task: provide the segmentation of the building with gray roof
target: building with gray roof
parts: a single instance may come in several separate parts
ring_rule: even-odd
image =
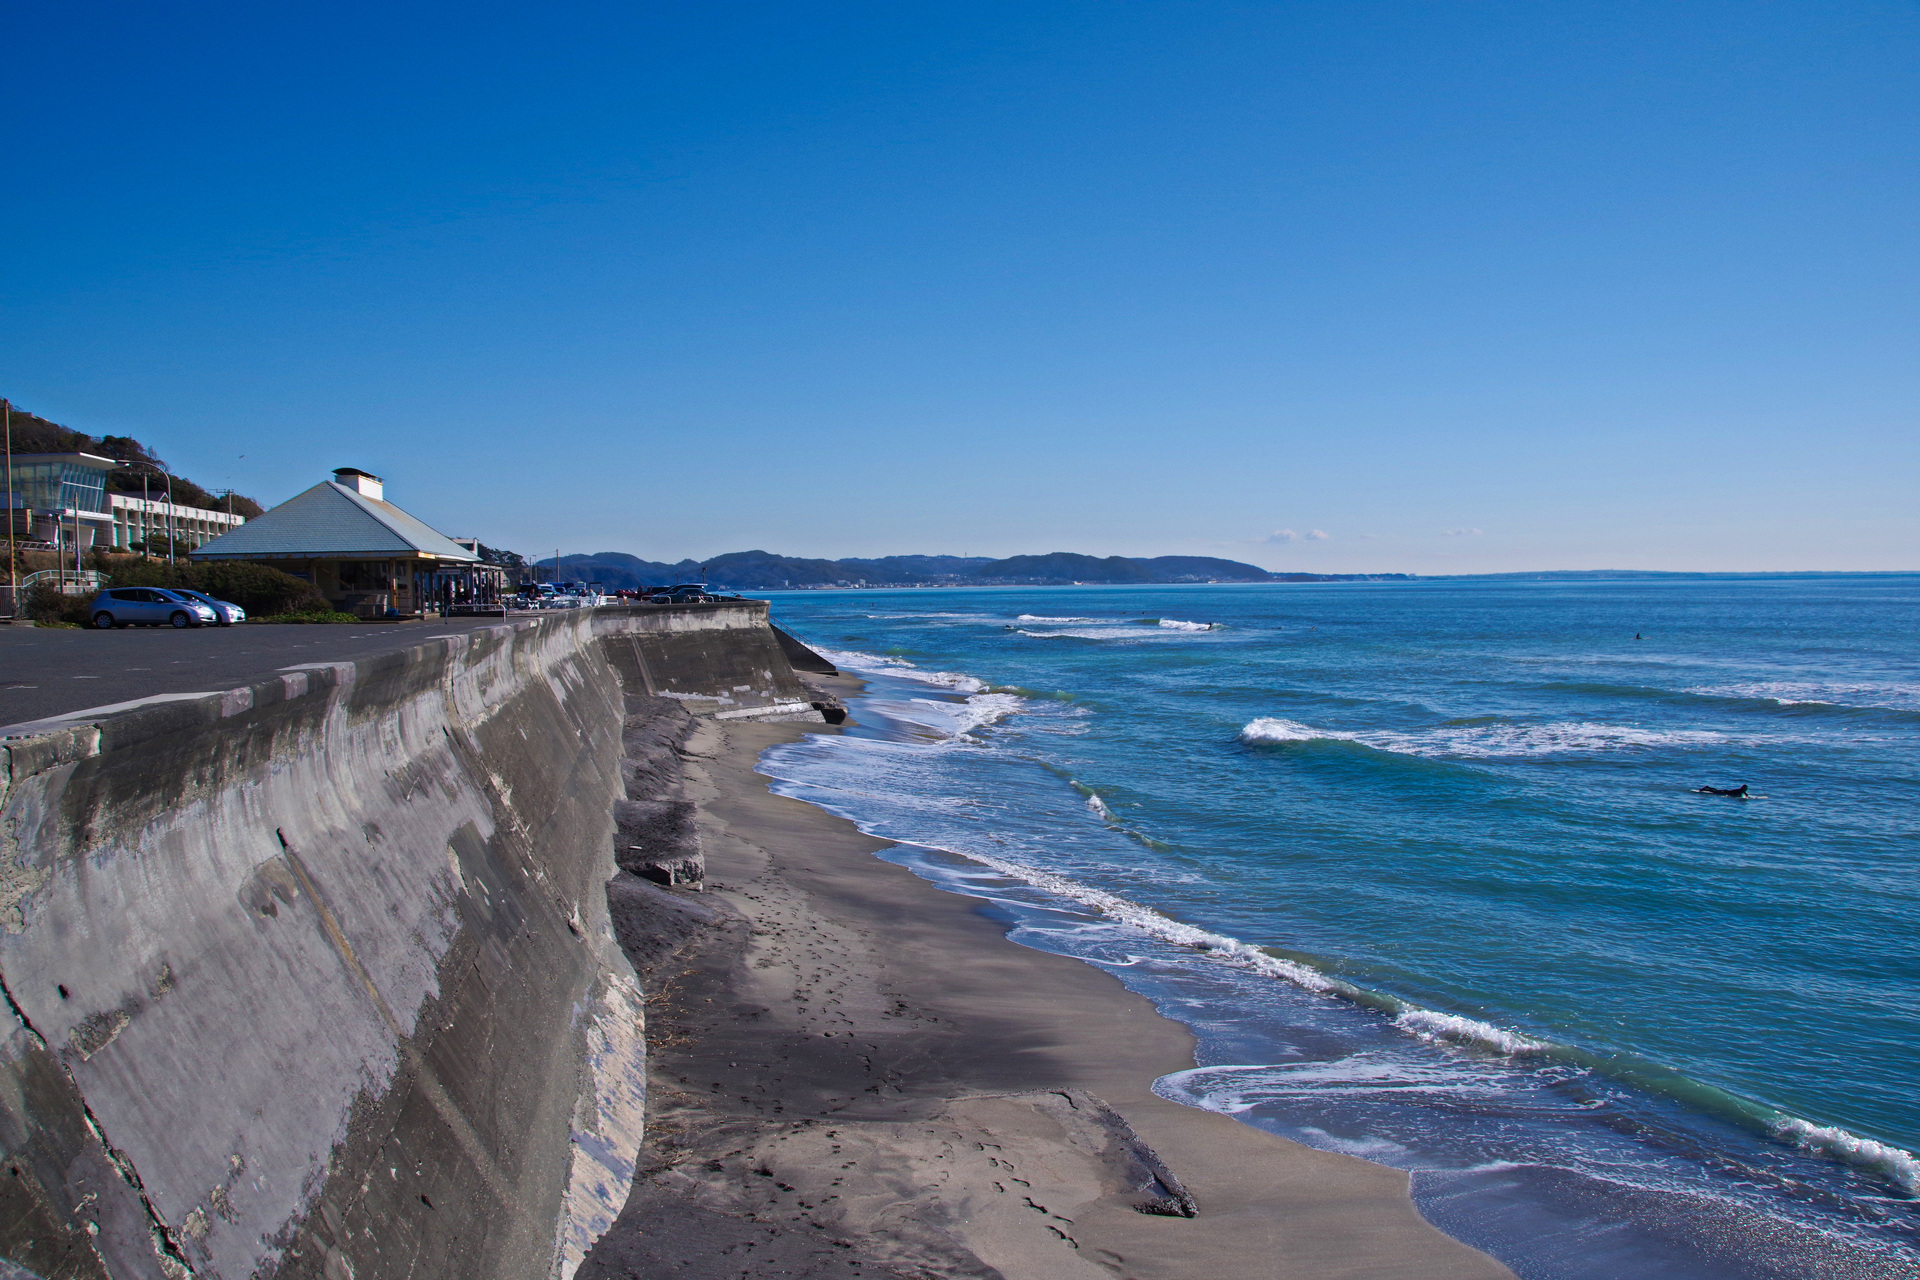
[[[355,467],[335,470],[333,480],[324,481],[189,553],[194,561],[253,561],[267,563],[312,583],[336,609],[368,617],[416,615],[436,603],[473,602],[499,586],[499,575],[474,552],[384,499],[384,481]]]

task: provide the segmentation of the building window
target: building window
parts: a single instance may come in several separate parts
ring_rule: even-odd
[[[77,509],[81,512],[103,514],[107,511],[106,473],[97,469],[64,462],[38,462],[15,465],[15,482],[24,506],[45,510]]]

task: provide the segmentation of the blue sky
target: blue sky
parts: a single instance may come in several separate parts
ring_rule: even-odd
[[[1281,569],[1440,572],[1541,568],[1920,569],[1919,277],[1920,15],[1909,3],[1501,3],[1031,3],[17,6],[9,16],[0,395],[81,429],[138,435],[194,479],[279,501],[345,464],[380,472],[395,500],[447,530],[530,552],[624,550],[660,560],[757,547],[794,554],[1218,554]]]

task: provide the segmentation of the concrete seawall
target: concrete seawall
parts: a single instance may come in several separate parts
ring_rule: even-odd
[[[639,774],[622,759],[649,717],[816,717],[757,601],[681,608],[579,611],[434,640],[374,659],[288,670],[264,685],[39,723],[4,741],[0,782],[0,1126],[0,1277],[567,1277],[624,1203],[645,1113],[641,992],[609,926],[606,883],[615,875],[615,806],[666,801],[658,758]]]

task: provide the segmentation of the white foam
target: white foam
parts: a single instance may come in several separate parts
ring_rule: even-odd
[[[1131,629],[1121,626],[1108,626],[1100,628],[1070,628],[1048,631],[1038,631],[1022,628],[1017,633],[1035,638],[1073,638],[1097,640],[1124,639],[1134,638],[1135,633]]]
[[[1102,798],[1096,794],[1088,794],[1086,801],[1087,807],[1103,820],[1111,822],[1115,817]]]
[[[957,704],[964,707],[964,713],[955,719],[961,726],[959,732],[965,734],[1019,712],[1027,706],[1027,700],[1015,694],[983,692],[969,696],[964,704]]]
[[[1181,624],[1169,627],[1164,621],[1154,627],[1128,622],[1106,622],[1087,626],[1067,626],[1044,631],[1018,627],[1016,633],[1036,638],[1071,638],[1134,643],[1168,641],[1196,632],[1206,632],[1212,629],[1209,624]],[[1098,620],[1081,620],[1092,623]]]
[[[1499,1100],[1512,1098],[1517,1069],[1458,1057],[1427,1061],[1398,1052],[1365,1051],[1340,1058],[1267,1064],[1199,1067],[1159,1077],[1152,1088],[1164,1098],[1232,1115],[1278,1100],[1303,1097],[1322,1099],[1330,1097],[1373,1098],[1398,1095]]]
[[[866,670],[883,670],[891,668],[913,668],[914,664],[904,659],[890,656],[869,654],[861,651],[841,651],[816,647],[816,651],[837,666]]]
[[[1830,1156],[1843,1162],[1871,1170],[1885,1177],[1911,1195],[1920,1196],[1920,1160],[1911,1152],[1834,1127],[1818,1126],[1796,1117],[1784,1116],[1773,1126],[1777,1136],[1806,1150]]]
[[[822,650],[817,650],[835,666],[843,670],[910,680],[952,689],[958,692],[973,693],[984,691],[988,687],[985,682],[960,673],[923,670],[904,659],[855,651]]]
[[[1278,718],[1262,717],[1249,722],[1239,733],[1241,740],[1251,743],[1295,742],[1321,740],[1356,740],[1356,735],[1315,729],[1295,721]]]
[[[1510,1056],[1546,1052],[1552,1048],[1549,1044],[1521,1034],[1507,1031],[1482,1021],[1425,1009],[1407,1008],[1394,1018],[1395,1025],[1420,1038],[1432,1041],[1447,1041],[1492,1049]]]
[[[1158,622],[1159,627],[1170,630],[1192,632],[1209,631],[1213,629],[1213,624],[1166,618],[1160,618]]]
[[[1409,1156],[1412,1150],[1403,1144],[1381,1137],[1346,1137],[1308,1126],[1304,1131],[1315,1140],[1311,1145],[1381,1163],[1392,1163],[1393,1159]]]
[[[1057,624],[1080,623],[1089,623],[1101,620],[1089,617],[1060,617],[1026,614],[1016,615],[1015,621],[1021,622]]]
[[[1478,758],[1533,757],[1574,753],[1588,753],[1632,748],[1689,747],[1727,742],[1727,735],[1710,731],[1641,729],[1636,727],[1572,722],[1447,726],[1413,733],[1380,731],[1363,733],[1323,730],[1283,718],[1263,717],[1251,721],[1240,730],[1239,739],[1252,744],[1321,741],[1351,741],[1383,751],[1425,757]]]
[[[939,738],[958,739],[1024,708],[1027,701],[1016,695],[1001,693],[977,693],[961,701],[931,698],[889,699],[870,698],[864,703],[874,714],[927,729]]]
[[[1572,722],[1559,722],[1535,725],[1490,725],[1436,730],[1417,735],[1380,735],[1382,748],[1417,755],[1442,755],[1473,758],[1528,757],[1573,753],[1588,753],[1631,748],[1694,747],[1728,742],[1728,736],[1719,732],[1691,730],[1651,730],[1634,727]]]
[[[1753,681],[1690,687],[1686,692],[1707,696],[1746,698],[1774,701],[1782,705],[1827,705],[1898,710],[1920,710],[1920,685],[1885,682],[1876,683],[1801,682],[1791,681]]]
[[[1286,982],[1318,994],[1377,1004],[1378,998],[1323,973],[1309,965],[1276,956],[1233,937],[1190,925],[1114,894],[1087,886],[1057,874],[993,855],[929,845],[921,845],[987,866],[1007,877],[1085,906],[1106,918],[1166,942],[1192,950],[1212,960]],[[1551,1047],[1543,1042],[1470,1019],[1403,1005],[1393,1024],[1406,1033],[1425,1040],[1445,1039],[1513,1055],[1543,1052]]]

